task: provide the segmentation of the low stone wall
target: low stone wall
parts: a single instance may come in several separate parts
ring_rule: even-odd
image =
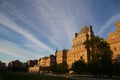
[[[35,67],[29,67],[29,73],[39,73],[40,72],[40,68],[37,66],[33,66]]]

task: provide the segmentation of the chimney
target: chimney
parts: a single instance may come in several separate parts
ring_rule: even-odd
[[[116,25],[117,32],[120,32],[120,21],[118,21],[118,23],[117,21],[115,25]]]
[[[75,39],[78,35],[78,33],[75,33],[74,35]]]

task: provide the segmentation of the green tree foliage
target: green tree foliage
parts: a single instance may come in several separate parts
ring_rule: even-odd
[[[59,64],[58,64],[56,68],[57,73],[60,74],[64,74],[68,72],[68,66],[66,62],[64,62]]]
[[[64,74],[68,72],[68,66],[66,62],[65,62],[58,64],[59,65],[55,64],[54,64],[50,66],[50,70],[54,73],[60,74]]]
[[[112,73],[115,75],[120,75],[120,54],[118,54],[114,61],[112,65]]]
[[[9,63],[8,64],[8,69],[14,71],[22,71],[23,67],[22,65],[24,64],[18,60],[14,60],[16,61],[13,61]]]
[[[54,63],[50,65],[50,71],[53,71],[51,72],[56,73],[56,69],[57,65],[58,64]]]
[[[96,60],[88,62],[87,69],[88,72],[92,74],[95,74],[96,75],[100,73],[100,62],[98,61],[94,61]]]
[[[94,36],[89,40],[88,40],[84,43],[86,48],[88,52],[88,61],[89,59],[88,65],[88,69],[91,69],[89,71],[95,74],[99,73],[106,74],[110,73],[112,64],[112,51],[110,49],[109,44],[102,38],[97,37],[99,36]],[[91,68],[92,67],[94,68]]]
[[[112,69],[112,74],[116,75],[120,75],[120,63],[115,62],[114,64],[113,62]]]
[[[86,72],[86,64],[82,58],[79,60],[74,62],[72,65],[71,69],[76,73],[82,73]]]

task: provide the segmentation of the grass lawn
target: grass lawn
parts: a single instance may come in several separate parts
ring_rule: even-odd
[[[2,72],[1,75],[3,76],[4,80],[69,80],[71,79],[60,77],[49,76],[38,74],[33,74],[21,72]]]

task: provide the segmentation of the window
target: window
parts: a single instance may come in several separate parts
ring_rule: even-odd
[[[113,41],[115,38],[116,37],[112,37]]]
[[[114,51],[118,50],[116,49],[118,48],[114,47]]]

